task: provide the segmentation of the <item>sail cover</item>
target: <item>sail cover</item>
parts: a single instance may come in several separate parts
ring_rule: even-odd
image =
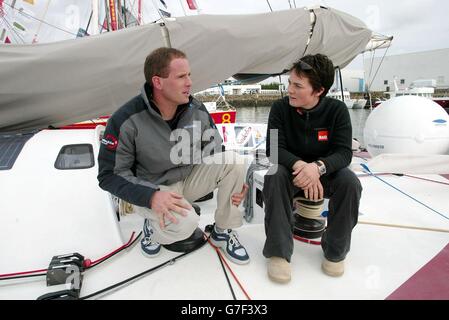
[[[27,45],[0,45],[0,131],[6,132],[30,130],[64,125],[112,113],[128,100],[137,94],[144,81],[143,64],[146,56],[154,49],[166,45],[160,22],[94,36],[45,44]],[[373,33],[361,21],[345,13],[329,8],[306,9],[301,8],[260,14],[242,15],[203,15],[182,17],[165,21],[172,47],[183,50],[188,56],[192,70],[193,92],[201,91],[238,73],[253,74],[276,74],[289,67],[294,61],[305,54],[322,53],[328,55],[336,66],[343,67],[364,50]]]

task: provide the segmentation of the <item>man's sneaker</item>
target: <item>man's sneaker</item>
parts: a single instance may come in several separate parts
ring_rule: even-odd
[[[213,245],[222,249],[228,259],[237,264],[245,264],[249,263],[250,259],[244,247],[240,243],[235,232],[231,229],[224,230],[223,232],[218,232],[215,226],[211,233],[210,238]]]
[[[161,244],[152,240],[153,234],[154,232],[148,219],[145,219],[143,229],[143,237],[141,241],[141,248],[143,255],[150,258],[158,256],[160,252],[161,248]]]
[[[325,257],[322,263],[322,271],[326,274],[333,277],[339,277],[343,275],[344,271],[344,260],[337,262],[328,261]]]

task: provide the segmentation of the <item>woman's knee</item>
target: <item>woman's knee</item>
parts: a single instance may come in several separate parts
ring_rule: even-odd
[[[359,193],[361,193],[362,189],[363,189],[359,179],[358,178],[355,174],[354,172],[347,168],[340,170],[337,174],[335,178],[335,184],[338,189],[342,188],[348,191],[353,191]]]

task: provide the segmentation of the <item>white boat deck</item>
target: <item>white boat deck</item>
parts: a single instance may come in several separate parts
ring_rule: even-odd
[[[381,175],[384,182],[371,176],[359,176],[363,186],[359,222],[353,232],[351,250],[346,259],[345,274],[339,278],[332,278],[321,272],[322,251],[320,246],[296,241],[292,258],[292,282],[284,285],[274,283],[267,278],[266,261],[262,254],[265,237],[262,211],[256,211],[252,224],[246,222],[237,231],[251,258],[251,263],[242,266],[228,263],[250,299],[405,299],[410,298],[433,299],[449,299],[449,208],[447,198],[449,194],[449,180],[439,175],[419,176],[447,184],[443,184],[415,179],[407,176]],[[21,201],[3,201],[0,205],[0,251],[2,255],[0,262],[0,275],[17,272],[47,268],[52,256],[77,252],[93,261],[109,253],[128,241],[133,231],[139,234],[144,219],[136,214],[122,216],[118,222],[107,193],[100,190],[96,183],[97,166],[81,171],[59,171],[54,168],[54,160],[61,145],[73,143],[92,143],[96,152],[98,145],[97,137],[90,131],[64,131],[48,142],[51,131],[44,131],[33,137],[34,143],[26,144],[14,168],[26,173],[18,184],[13,171],[1,171],[2,186],[1,193],[7,199],[17,199],[18,192],[24,195]],[[233,299],[215,249],[208,243],[201,248],[179,260],[133,282],[94,298],[109,299],[177,299],[186,300]],[[147,258],[141,254],[139,241],[133,246],[123,251],[100,265],[85,271],[81,291],[83,297],[152,268],[180,254],[164,249],[157,258]],[[0,280],[0,299],[34,299],[46,293],[62,290],[64,286],[47,287],[45,276],[25,279]],[[215,199],[199,203],[201,210],[200,228],[213,222]],[[227,270],[237,299],[248,299]],[[410,197],[394,189],[385,182],[395,186]],[[50,177],[59,183],[47,183]],[[47,151],[35,152],[40,146]],[[42,159],[30,156],[37,153]],[[84,173],[81,179],[75,172]],[[362,160],[354,158],[355,163]],[[31,165],[40,161],[40,165]]]
[[[251,299],[386,299],[449,244],[449,233],[408,229],[364,224],[363,222],[373,222],[449,230],[449,221],[409,199],[373,177],[362,177],[363,193],[360,222],[354,230],[351,251],[347,258],[344,277],[332,279],[321,272],[322,249],[318,246],[296,241],[292,261],[292,282],[284,286],[271,282],[266,275],[266,259],[261,255],[265,237],[263,224],[246,223],[238,231],[242,243],[246,246],[252,261],[247,265],[242,266],[228,263]],[[215,249],[207,243],[205,246],[170,265],[145,276],[134,282],[97,298],[118,299],[233,299]],[[138,242],[134,247],[125,250],[103,264],[85,272],[81,296],[85,296],[160,264],[178,255],[163,248],[162,254],[152,259],[142,256]],[[410,183],[410,178],[392,176],[384,179],[442,212],[447,208],[444,197],[448,194],[448,186],[428,182]],[[0,299],[35,299],[44,293],[57,291],[55,287],[45,287],[45,277],[27,279],[0,281]],[[132,214],[122,218],[120,224],[124,239],[128,239],[132,231],[140,232],[142,217]],[[201,228],[213,220],[214,199],[202,203]],[[228,271],[237,299],[247,299]],[[14,236],[21,237],[33,231],[12,231],[6,238],[13,240]],[[449,270],[443,270],[444,280],[444,288],[449,289]],[[449,298],[449,291],[441,292],[436,290],[434,298]],[[10,246],[14,246],[20,256],[24,254],[15,241],[8,241]],[[84,241],[81,237],[73,240],[75,244]],[[432,179],[445,180],[439,176],[427,176]],[[446,249],[445,262],[449,264],[449,255]],[[105,254],[115,248],[104,247]],[[439,275],[427,274],[431,278]],[[6,239],[3,233],[2,242]]]

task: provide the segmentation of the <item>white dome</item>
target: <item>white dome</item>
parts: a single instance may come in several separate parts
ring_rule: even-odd
[[[449,154],[449,116],[442,107],[428,98],[413,96],[403,96],[393,98],[384,102],[375,109],[369,116],[366,122],[364,132],[364,139],[368,151],[373,157],[383,153],[400,153],[428,155],[431,154]]]

